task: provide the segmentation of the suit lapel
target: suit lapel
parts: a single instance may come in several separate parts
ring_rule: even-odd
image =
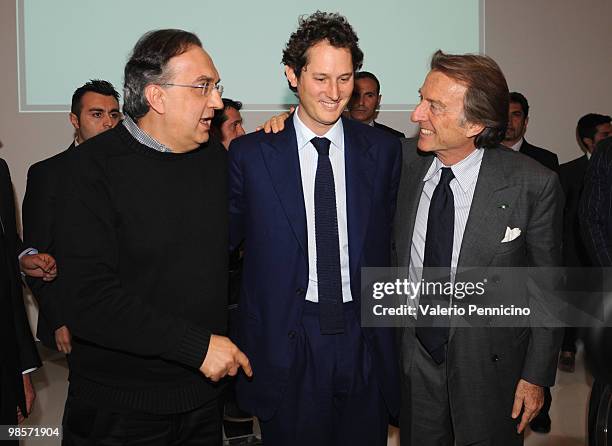
[[[479,266],[484,267],[489,265],[503,238],[505,229],[520,192],[520,187],[510,185],[503,163],[499,156],[499,151],[508,149],[493,148],[485,149],[469,214],[465,229],[458,261],[458,268]]]
[[[368,227],[377,166],[376,152],[371,144],[359,130],[358,126],[343,118],[345,163],[346,191],[347,224],[349,247],[350,278],[357,277],[357,270],[360,266],[361,254]]]
[[[261,151],[275,191],[284,210],[289,223],[306,259],[308,259],[305,205],[304,201],[296,137],[293,122],[293,114],[285,121],[286,129],[275,135],[271,135],[261,143]]]

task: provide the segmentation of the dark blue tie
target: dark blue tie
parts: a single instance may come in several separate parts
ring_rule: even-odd
[[[454,223],[455,213],[453,192],[450,187],[450,182],[454,177],[451,168],[442,168],[440,181],[434,190],[430,203],[423,263],[423,277],[424,281],[446,282],[450,281],[451,266],[454,235]],[[449,335],[449,318],[445,316],[431,316],[419,314],[420,319],[416,331],[417,337],[436,363],[440,364],[444,362]],[[419,305],[440,305],[448,308],[449,296],[421,293]]]
[[[311,141],[318,153],[318,160],[315,181],[314,201],[315,213],[316,262],[317,272],[319,310],[320,316],[320,326],[322,334],[334,334],[343,333],[344,329],[341,268],[340,270],[340,260],[338,226],[335,190],[333,173],[329,155],[330,139],[314,137]]]

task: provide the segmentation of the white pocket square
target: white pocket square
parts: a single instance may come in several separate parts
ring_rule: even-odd
[[[506,230],[505,235],[501,243],[505,243],[510,242],[514,240],[520,236],[521,232],[522,231],[518,228],[513,228],[507,227]]]

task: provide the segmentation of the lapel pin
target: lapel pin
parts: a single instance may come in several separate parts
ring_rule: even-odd
[[[503,203],[499,205],[498,208],[502,209],[506,209],[509,208],[509,205],[505,203]]]

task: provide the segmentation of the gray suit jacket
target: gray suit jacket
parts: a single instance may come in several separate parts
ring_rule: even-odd
[[[457,267],[515,267],[560,265],[563,194],[556,174],[538,163],[517,153],[501,147],[485,150],[463,239]],[[451,328],[447,357],[448,388],[457,444],[470,443],[487,437],[495,432],[497,423],[507,423],[511,413],[516,385],[520,378],[542,386],[553,386],[555,379],[557,357],[560,343],[560,329],[514,327],[510,328],[490,327],[473,328]],[[396,214],[394,245],[395,260],[400,267],[409,266],[411,244],[418,204],[424,184],[422,180],[433,160],[433,155],[416,151],[415,140],[403,140],[403,162]],[[418,341],[412,328],[404,328],[401,334],[401,360],[403,395],[410,395],[411,367],[414,349]],[[401,427],[410,425],[411,402],[404,400],[401,411]],[[507,227],[521,229],[521,235],[511,242],[501,243]]]

